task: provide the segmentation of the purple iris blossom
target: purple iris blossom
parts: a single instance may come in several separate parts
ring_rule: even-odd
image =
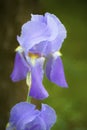
[[[6,130],[50,130],[53,125],[55,124],[56,120],[56,114],[53,108],[52,108],[46,104],[42,104],[42,106],[41,110],[36,109],[36,106],[32,104],[26,102],[22,102],[17,104],[11,109],[9,123],[7,126]]]
[[[55,15],[49,13],[45,13],[44,17],[43,15],[31,15],[31,21],[26,22],[22,27],[21,35],[16,37],[18,38],[17,39],[19,43],[22,47],[26,53],[29,53],[29,51],[32,51],[32,53],[40,53],[41,55],[45,55],[45,56],[59,50],[61,47],[63,42],[66,37],[66,30],[64,26],[60,21]]]
[[[32,74],[31,75],[31,80],[29,96],[30,96],[37,99],[43,99],[48,97],[48,94],[44,87],[42,83],[44,72],[45,72],[48,79],[52,82],[62,87],[66,87],[68,86],[65,79],[63,66],[62,61],[60,57],[59,50],[62,45],[62,41],[63,43],[65,36],[66,38],[66,32],[65,28],[58,18],[52,14],[46,13],[45,16],[39,15],[32,15],[31,21],[28,22],[23,25],[22,28],[21,36],[19,37],[18,35],[17,39],[20,45],[20,47],[16,49],[17,53],[16,54],[14,67],[13,71],[11,75],[11,79],[15,82],[26,78],[28,73]],[[46,60],[45,69],[44,67],[45,59]]]

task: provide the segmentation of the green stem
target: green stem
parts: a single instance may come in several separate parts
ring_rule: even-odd
[[[31,102],[31,98],[27,93],[27,100],[26,101],[30,103]]]
[[[31,101],[31,97],[29,95],[31,84],[31,75],[32,74],[28,73],[26,79],[26,83],[28,87],[28,90],[27,97],[26,101],[30,103]]]

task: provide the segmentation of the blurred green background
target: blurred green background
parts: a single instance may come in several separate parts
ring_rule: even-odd
[[[66,77],[69,87],[70,88],[66,89],[59,87],[54,84],[49,82],[45,76],[44,80],[44,84],[50,95],[48,99],[46,99],[41,102],[47,103],[55,109],[58,116],[57,123],[53,126],[52,130],[87,130],[87,43],[87,1],[85,0],[14,0],[2,0],[4,1],[0,1],[0,130],[4,130],[9,118],[9,112],[12,106],[21,101],[25,101],[26,100],[27,88],[25,84],[25,81],[21,81],[17,83],[13,83],[10,78],[10,75],[12,71],[13,67],[15,54],[14,50],[18,45],[16,38],[17,35],[20,34],[21,27],[23,23],[30,19],[30,15],[31,13],[38,14],[42,14],[46,12],[49,12],[55,14],[62,22],[65,26],[67,30],[67,38],[64,42],[61,51],[63,55],[62,58]],[[33,102],[37,103],[39,102],[35,101]]]

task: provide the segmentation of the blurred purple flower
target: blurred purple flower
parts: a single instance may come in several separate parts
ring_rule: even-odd
[[[21,36],[19,37],[18,35],[17,40],[19,41],[20,47],[16,50],[17,52],[16,54],[14,67],[13,71],[11,75],[11,79],[15,82],[26,78],[28,73],[30,72],[31,74],[31,83],[29,96],[31,96],[38,99],[43,99],[49,96],[48,95],[48,94],[44,87],[42,83],[44,71],[45,70],[46,75],[49,80],[54,83],[62,87],[66,87],[68,86],[65,79],[63,65],[62,66],[62,61],[58,52],[60,48],[61,47],[65,37],[66,37],[66,32],[65,28],[58,18],[52,14],[46,13],[45,16],[39,15],[32,15],[31,21],[28,22],[23,25],[22,28]],[[46,59],[46,62],[45,69],[43,68],[45,59]]]
[[[56,121],[56,114],[54,110],[54,109],[49,106],[45,104],[42,104],[42,106],[41,110],[37,110],[35,105],[25,102],[22,102],[17,104],[11,109],[9,123],[7,126],[6,130],[50,130],[52,126],[53,126]]]

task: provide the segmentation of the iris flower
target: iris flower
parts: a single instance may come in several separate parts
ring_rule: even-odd
[[[12,71],[11,78],[14,82],[22,80],[26,78],[27,80],[28,78],[27,83],[30,87],[30,89],[29,96],[30,96],[37,99],[43,99],[48,97],[48,94],[44,87],[42,83],[44,73],[45,73],[48,79],[52,82],[62,87],[66,87],[68,86],[65,78],[63,66],[59,51],[65,38],[66,38],[66,30],[64,26],[60,21],[55,15],[49,13],[45,13],[45,15],[31,15],[31,21],[29,21],[22,26],[21,36],[17,36],[18,43],[19,41],[19,46],[16,50],[16,54],[13,72]],[[45,68],[44,66],[45,63]]]
[[[56,121],[56,114],[53,108],[52,108],[46,104],[42,104],[42,106],[41,110],[36,109],[36,106],[32,104],[25,102],[21,102],[17,104],[11,109],[9,122],[7,126],[6,130],[50,130],[52,126],[53,126]]]

